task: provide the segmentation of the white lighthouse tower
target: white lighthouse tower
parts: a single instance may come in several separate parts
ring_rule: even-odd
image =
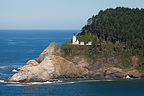
[[[76,36],[74,32],[73,35],[73,40],[72,44],[77,45],[79,44],[79,42],[76,38]]]

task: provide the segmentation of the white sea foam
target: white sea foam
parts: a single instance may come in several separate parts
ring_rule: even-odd
[[[12,72],[17,73],[15,72],[19,72],[15,69],[13,69]]]
[[[23,84],[29,85],[33,85],[46,84],[50,84],[55,82],[51,82],[47,81],[48,82],[36,82],[24,83]]]
[[[106,81],[110,82],[108,81],[114,81],[110,79],[99,79],[97,80],[82,80],[77,82],[108,82]]]
[[[26,86],[31,85],[35,85],[46,84],[50,84],[55,82],[48,82],[50,81],[44,82],[33,82],[27,83],[15,82],[4,82],[4,80],[0,80],[1,83],[7,83],[8,86],[21,86],[28,85]]]
[[[7,66],[0,66],[0,69],[3,69],[9,67]]]
[[[100,80],[88,80],[74,81],[66,82],[58,80],[59,81],[49,82],[50,81],[44,82],[31,82],[27,83],[13,82],[4,82],[4,80],[0,80],[1,83],[9,83],[5,86],[27,86],[36,85],[49,84],[57,84],[55,85],[60,84],[60,85],[63,84],[71,84],[83,82],[107,82],[112,81],[114,80],[107,79],[104,79]]]
[[[59,85],[64,84],[73,84],[78,82],[59,82],[61,83],[58,82],[54,84],[61,84]]]
[[[43,84],[47,84],[54,83],[52,82],[46,81],[48,82],[43,82]]]
[[[27,86],[29,85],[21,84],[7,84],[4,86]]]
[[[0,83],[4,83],[4,80],[0,80]]]

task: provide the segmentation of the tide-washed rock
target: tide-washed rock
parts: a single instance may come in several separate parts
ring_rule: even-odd
[[[133,78],[138,78],[142,76],[142,75],[138,70],[134,69],[135,70],[129,70],[126,74]]]
[[[125,72],[121,69],[120,68],[112,67],[106,68],[108,67],[103,67],[105,68],[101,68],[97,70],[89,71],[89,76],[88,74],[89,78],[122,78],[126,76]]]
[[[30,65],[32,64],[28,64],[22,68],[19,72],[15,74],[10,78],[9,77],[8,81],[17,82],[34,82],[38,81],[40,82],[47,81],[58,78],[69,78],[82,77],[86,74],[88,74],[88,70],[84,68],[80,67],[78,67],[74,64],[71,62],[67,60],[62,57],[53,55],[50,55],[48,56],[39,64],[32,66]]]
[[[114,67],[110,67],[112,68],[108,68],[107,71],[106,69],[104,74],[106,78],[121,78],[125,77],[126,74],[125,73],[122,69]]]
[[[40,63],[44,60],[46,56],[50,55],[54,55],[58,49],[59,49],[57,44],[54,42],[53,42],[48,46],[49,47],[45,49],[36,60],[39,64]]]

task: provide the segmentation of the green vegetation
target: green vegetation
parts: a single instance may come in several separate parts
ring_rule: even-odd
[[[76,55],[84,55],[93,60],[95,60],[98,58],[104,57],[106,58],[110,57],[115,56],[119,57],[119,59],[124,67],[128,67],[126,68],[132,67],[132,63],[131,58],[132,56],[136,56],[139,58],[136,66],[134,66],[142,71],[144,71],[144,23],[144,9],[137,9],[139,8],[134,9],[119,7],[118,7],[114,9],[111,8],[104,11],[101,10],[98,14],[99,15],[92,16],[92,17],[88,19],[88,23],[82,28],[82,32],[78,34],[78,39],[85,42],[85,43],[92,40],[93,44],[92,46],[79,46],[71,45],[71,41],[68,42],[64,44],[61,48],[63,49],[65,58],[66,57],[72,57]]]

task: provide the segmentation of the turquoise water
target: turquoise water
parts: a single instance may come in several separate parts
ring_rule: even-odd
[[[73,81],[57,83],[34,84],[25,84],[5,83],[0,82],[0,96],[144,96],[144,80],[91,80],[87,81]],[[8,31],[0,30],[0,80],[2,80],[6,79],[14,74],[12,71],[13,69],[17,69],[23,66],[30,59],[34,59],[39,56],[39,55],[50,43],[54,41],[55,42],[60,46],[64,43],[72,38],[73,32],[77,33],[81,31],[77,30],[10,30]]]

